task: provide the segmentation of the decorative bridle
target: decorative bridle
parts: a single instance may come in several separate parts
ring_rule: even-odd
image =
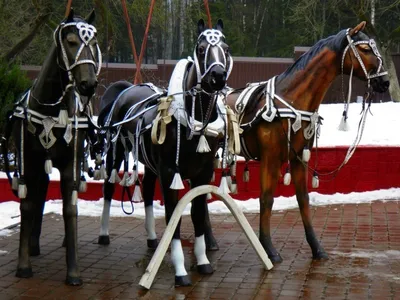
[[[383,62],[382,57],[377,47],[375,40],[373,39],[357,41],[355,42],[351,37],[349,33],[351,28],[346,29],[346,36],[348,43],[346,47],[343,52],[341,65],[342,75],[343,73],[345,56],[350,48],[357,59],[365,75],[366,79],[368,83],[368,88],[370,85],[370,80],[374,78],[380,77],[388,74],[388,71],[382,71],[383,67]],[[363,61],[356,47],[356,46],[362,44],[369,45],[374,54],[379,61],[379,65],[377,69],[375,74],[371,74],[367,70]],[[352,65],[351,76],[353,71],[353,67]]]
[[[97,30],[94,26],[83,22],[71,22],[69,23],[61,23],[56,29],[53,36],[56,46],[61,48],[61,52],[64,66],[58,65],[63,69],[68,72],[70,82],[74,81],[73,77],[72,70],[79,65],[84,64],[93,64],[96,70],[96,77],[100,74],[102,62],[102,57],[100,47],[96,42],[96,48],[89,43],[96,37]],[[65,28],[75,26],[78,31],[78,35],[81,41],[81,44],[75,56],[74,62],[70,64],[64,45],[62,42],[62,33]],[[82,52],[87,46],[90,50],[92,59],[80,59]],[[95,61],[96,57],[96,51],[97,49],[97,62]]]

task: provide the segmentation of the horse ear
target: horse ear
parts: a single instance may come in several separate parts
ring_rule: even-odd
[[[358,33],[359,31],[363,31],[366,25],[366,21],[363,21],[360,23],[355,27],[350,30],[349,35],[352,36]]]
[[[69,13],[67,17],[67,23],[75,21],[74,20],[74,10],[71,6]]]
[[[203,19],[200,19],[198,22],[198,33],[199,35],[203,32],[205,28],[205,24]]]
[[[216,27],[216,29],[222,32],[223,30],[223,26],[224,28],[223,23],[222,19],[218,19]]]
[[[93,9],[90,13],[85,19],[88,24],[93,24],[93,23],[95,19],[95,10]]]

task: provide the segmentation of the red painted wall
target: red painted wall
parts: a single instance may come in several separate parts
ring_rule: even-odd
[[[324,194],[344,193],[370,191],[380,189],[385,189],[393,187],[400,187],[400,147],[381,147],[359,146],[350,161],[336,174],[336,177],[320,175],[320,187],[317,189],[311,189],[311,173],[309,179],[309,191],[314,191]],[[258,198],[260,193],[259,172],[259,162],[249,162],[250,182],[246,183],[242,182],[242,177],[244,166],[244,162],[239,161],[237,167],[237,171],[238,195],[231,195],[236,199],[245,200],[251,198]],[[318,148],[318,164],[317,168],[320,174],[329,172],[335,170],[342,162],[347,152],[348,147],[334,147],[330,148]],[[97,200],[102,197],[102,184],[99,182],[89,182],[87,192],[79,194],[79,199],[93,200]],[[0,179],[0,202],[11,200],[18,200],[13,195],[6,179]],[[294,195],[294,185],[284,186],[282,182],[283,177],[281,176],[275,196],[289,196]],[[61,195],[58,181],[52,181],[50,184],[47,199],[60,199]],[[122,190],[120,186],[116,184],[117,188],[114,198],[120,199]],[[315,150],[313,150],[309,165],[314,166],[316,155]],[[156,190],[155,199],[161,199],[161,194],[158,184]],[[221,173],[219,169],[216,174],[217,184],[219,184]]]

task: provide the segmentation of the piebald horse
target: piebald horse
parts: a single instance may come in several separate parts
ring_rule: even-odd
[[[102,98],[98,122],[101,127],[108,128],[106,167],[108,177],[104,185],[104,205],[99,243],[109,244],[109,217],[110,205],[114,190],[114,184],[118,182],[125,187],[135,183],[133,197],[134,201],[141,201],[137,171],[138,160],[146,166],[143,181],[143,195],[146,211],[145,227],[148,235],[148,246],[152,248],[157,247],[157,237],[154,229],[153,202],[155,184],[157,177],[161,184],[166,213],[166,221],[169,221],[178,200],[178,191],[183,188],[182,179],[189,179],[192,187],[210,183],[213,173],[213,160],[220,143],[224,138],[226,131],[226,108],[218,96],[223,91],[232,68],[233,63],[222,31],[223,23],[219,20],[215,29],[205,29],[204,20],[198,22],[198,35],[192,59],[180,60],[174,70],[167,94],[152,84],[133,85],[126,82],[117,82],[109,87]],[[212,237],[210,226],[205,225],[208,214],[205,194],[198,197],[192,202],[191,215],[195,230],[195,252],[198,271],[203,274],[209,274],[214,271],[206,256],[205,234]],[[180,222],[171,242],[171,257],[176,271],[175,286],[190,286],[191,282],[184,265],[184,258],[180,238]],[[134,162],[132,177],[128,175],[128,154],[132,151]],[[123,159],[125,168],[124,176],[121,180],[117,175]]]

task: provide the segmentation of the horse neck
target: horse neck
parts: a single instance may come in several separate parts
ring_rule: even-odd
[[[198,92],[196,95],[194,103],[195,103],[195,119],[202,122],[205,117],[208,110],[211,110],[210,116],[210,120],[215,119],[216,109],[215,111],[216,102],[211,102],[215,99],[211,98],[216,96],[212,95],[211,97],[209,94],[202,92]],[[195,87],[197,84],[197,76],[196,69],[194,65],[189,68],[187,79],[185,85],[185,90],[188,91]],[[189,95],[185,96],[185,106],[187,111],[191,116],[193,101],[193,97]]]
[[[291,105],[300,110],[313,111],[317,110],[323,99],[327,91],[336,77],[340,74],[340,56],[335,52],[326,48],[308,62],[305,68],[287,76],[279,76],[276,81],[276,93],[291,104]]]
[[[68,75],[66,71],[62,70],[59,66],[57,58],[57,48],[53,45],[45,61],[42,66],[41,70],[31,90],[31,95],[39,101],[32,99],[29,104],[30,108],[38,110],[43,110],[43,108],[49,109],[51,107],[40,105],[38,102],[45,104],[52,104],[57,102],[63,94],[65,88],[68,82]]]

